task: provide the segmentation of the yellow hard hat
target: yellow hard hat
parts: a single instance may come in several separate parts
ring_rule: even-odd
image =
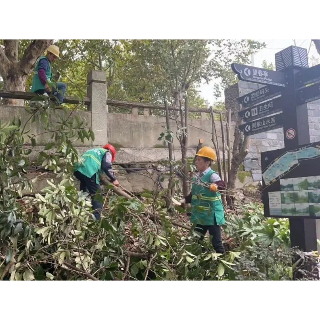
[[[59,47],[55,45],[50,45],[47,49],[47,51],[52,53],[53,54],[57,57],[59,58]]]
[[[199,156],[208,158],[214,161],[216,161],[217,158],[216,153],[211,147],[204,146],[206,147],[201,148],[196,155]]]

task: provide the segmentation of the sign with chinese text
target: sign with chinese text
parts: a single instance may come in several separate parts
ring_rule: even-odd
[[[276,114],[276,115],[269,117],[264,118],[250,122],[244,124],[239,126],[239,130],[243,131],[244,135],[251,135],[275,129],[283,126],[283,118],[282,114]]]
[[[254,104],[256,104],[264,100],[277,96],[281,94],[279,87],[275,86],[266,86],[261,88],[250,93],[240,97],[236,100],[241,104],[243,108],[248,107]]]
[[[238,78],[245,81],[271,85],[285,87],[286,82],[284,73],[280,71],[276,71],[259,68],[258,68],[251,66],[233,63],[231,66],[233,71],[238,74]]]
[[[276,99],[261,103],[249,108],[242,110],[238,113],[241,118],[245,121],[249,121],[269,115],[273,113],[276,113],[282,110],[281,105],[281,100],[280,98],[276,98]]]

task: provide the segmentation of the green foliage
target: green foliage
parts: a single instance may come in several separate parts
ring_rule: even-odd
[[[262,68],[270,70],[275,70],[275,67],[273,63],[271,63],[273,62],[269,63],[265,60],[263,60],[262,64]]]
[[[264,244],[262,245],[268,246],[272,245],[276,247],[281,245],[290,246],[290,235],[288,219],[265,218],[263,214],[263,206],[260,204],[255,204],[251,203],[243,206],[243,216],[232,216],[228,217],[225,230],[226,233],[233,236],[241,245],[240,248],[243,248],[247,245]]]
[[[248,171],[241,171],[239,170],[237,174],[238,177],[240,182],[243,183],[244,183],[246,177],[251,177],[251,173]]]
[[[46,241],[49,245],[62,235],[62,229],[66,225],[60,225],[61,221],[71,220],[77,224],[76,216],[86,211],[85,217],[88,217],[88,209],[84,204],[84,197],[78,193],[73,185],[71,177],[74,162],[78,159],[77,151],[73,147],[72,140],[76,138],[81,140],[94,138],[92,131],[83,128],[83,122],[75,116],[71,118],[67,115],[65,110],[58,112],[50,101],[40,101],[25,109],[30,113],[30,117],[23,126],[20,120],[15,120],[10,123],[0,123],[0,238],[2,247],[6,253],[7,268],[3,270],[0,279],[10,275],[10,280],[35,280],[35,270],[37,259],[41,260],[45,255],[40,254],[41,248],[41,242]],[[27,176],[27,169],[31,162],[29,156],[33,148],[24,146],[27,141],[32,141],[32,146],[36,145],[36,135],[31,133],[26,129],[28,122],[41,121],[45,133],[50,133],[52,139],[39,154],[37,161],[42,163],[44,167],[56,173],[58,178],[63,178],[58,186],[51,183],[51,189],[47,187],[45,197],[38,193],[35,200],[23,200],[25,192],[34,190]],[[31,223],[32,219],[26,207],[37,206],[39,217],[35,223]],[[56,119],[54,124],[48,120],[55,115]],[[32,256],[31,251],[36,253],[36,259]],[[61,238],[62,243],[66,239]],[[73,226],[72,222],[69,227]]]

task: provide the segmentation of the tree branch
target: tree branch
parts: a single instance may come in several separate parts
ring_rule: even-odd
[[[10,67],[11,63],[7,56],[6,55],[4,50],[0,45],[0,75],[4,78],[8,71]]]
[[[151,265],[152,262],[157,255],[157,251],[151,258],[149,262],[147,267],[145,277],[144,279],[146,282],[148,275]]]
[[[70,269],[65,268],[66,269],[68,270],[71,269],[77,272],[78,273],[85,275],[86,277],[90,279],[95,281],[99,281],[99,279],[93,276],[87,272],[84,271],[66,262],[62,263]],[[62,264],[62,268],[64,268],[64,266]]]
[[[23,56],[20,62],[20,68],[24,75],[28,75],[34,66],[37,60],[41,55],[47,48],[47,47],[53,43],[53,40],[33,40],[25,51]]]
[[[10,61],[13,62],[17,62],[18,60],[18,56],[19,40],[4,40],[5,54]]]

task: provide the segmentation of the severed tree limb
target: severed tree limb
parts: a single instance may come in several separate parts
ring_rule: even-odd
[[[154,260],[157,255],[157,251],[151,258],[149,261],[146,271],[146,272],[145,276],[144,281],[148,279],[147,278],[151,265],[152,261]]]
[[[131,257],[129,254],[128,257],[126,265],[125,273],[122,280],[124,281],[126,278],[129,271]]]
[[[88,278],[95,281],[99,281],[99,279],[93,276],[87,272],[84,271],[66,262],[64,262],[62,266],[62,268],[66,269],[67,270],[71,269],[75,271],[76,271],[76,272],[84,275]],[[65,268],[63,265],[67,266],[69,268]]]
[[[125,272],[124,276],[122,280],[124,281],[126,278],[129,271],[130,264],[131,260],[131,257],[135,257],[148,259],[149,255],[145,253],[135,252],[127,251],[126,253],[128,258],[127,260]]]
[[[130,200],[134,198],[133,197],[129,195],[118,187],[117,187],[110,183],[106,177],[102,175],[100,175],[100,180],[103,185],[109,185],[113,186],[113,191],[117,194],[121,196],[123,196]],[[146,209],[146,213],[148,213],[148,216],[152,221],[161,223],[161,221],[154,215],[148,211]],[[181,224],[170,220],[173,225],[183,228],[187,230],[191,230],[191,228],[187,226]],[[141,202],[137,197],[136,199],[137,201]]]

